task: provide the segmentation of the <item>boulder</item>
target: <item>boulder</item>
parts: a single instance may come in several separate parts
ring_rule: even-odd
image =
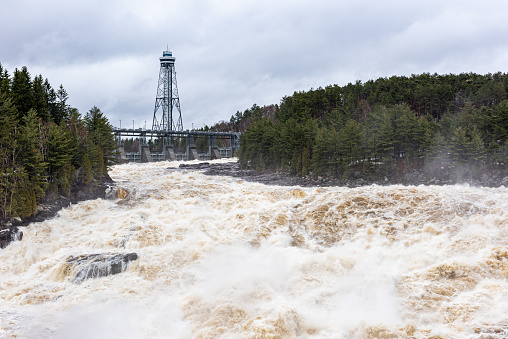
[[[137,260],[138,256],[137,253],[118,254],[106,253],[104,254],[90,254],[68,257],[66,261],[65,273],[68,275],[73,275],[72,282],[76,284],[80,284],[88,279],[103,277],[117,274],[123,272],[128,268],[128,264],[130,261]]]
[[[24,233],[17,228],[19,227],[7,225],[5,226],[0,226],[0,248],[4,248],[10,244],[10,242],[18,240],[22,240],[23,234]]]
[[[110,200],[125,199],[129,194],[129,192],[125,189],[117,187],[110,187],[106,189],[105,194],[105,199]]]
[[[200,170],[209,168],[211,166],[210,163],[206,162],[200,162],[202,163],[192,164],[180,164],[179,167],[181,169]]]

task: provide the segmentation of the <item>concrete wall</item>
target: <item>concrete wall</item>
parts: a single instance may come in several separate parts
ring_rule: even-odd
[[[126,151],[125,153],[124,147],[121,146],[117,148],[117,150],[116,157],[118,162],[121,163],[126,163],[130,161],[127,158]]]
[[[141,149],[141,162],[153,162],[153,160],[148,146],[142,146]]]
[[[170,147],[166,147],[165,154],[165,156],[166,160],[175,161],[177,160],[177,158],[174,151],[173,147],[169,146]]]

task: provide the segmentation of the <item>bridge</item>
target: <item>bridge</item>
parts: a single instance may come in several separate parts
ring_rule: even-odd
[[[158,85],[154,111],[152,129],[131,129],[113,128],[117,143],[117,161],[122,162],[145,162],[160,161],[207,160],[234,157],[239,147],[240,133],[230,132],[217,132],[189,130],[183,130],[175,67],[175,58],[170,50],[166,50],[160,58],[160,68]],[[136,140],[137,147],[126,149],[125,142],[128,137]],[[162,115],[158,117],[156,112],[161,111]]]
[[[120,162],[142,162],[165,161],[209,160],[234,157],[239,149],[239,145],[240,133],[232,132],[221,132],[199,131],[194,130],[178,131],[170,130],[168,131],[160,130],[113,128],[113,132],[117,142],[117,160]],[[124,148],[125,140],[128,136],[139,142],[136,150]]]

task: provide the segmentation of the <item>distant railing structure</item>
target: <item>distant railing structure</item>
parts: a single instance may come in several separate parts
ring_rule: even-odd
[[[240,138],[240,133],[232,132],[221,132],[199,131],[194,130],[178,131],[149,130],[140,128],[136,129],[117,128],[113,128],[113,133],[115,136],[117,144],[117,160],[120,162],[142,162],[167,161],[209,160],[234,157],[239,148]],[[138,145],[136,151],[129,150],[124,149],[125,139],[130,137],[137,141]]]

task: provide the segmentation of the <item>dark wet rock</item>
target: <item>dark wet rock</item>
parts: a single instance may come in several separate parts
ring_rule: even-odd
[[[422,172],[415,169],[410,169],[405,172],[403,176],[403,183],[416,185],[423,184],[427,182],[428,182],[425,178],[424,174]]]
[[[362,177],[360,172],[353,172],[350,177],[345,179],[333,176],[314,176],[310,175],[302,177],[291,175],[286,172],[261,172],[250,169],[242,169],[239,163],[231,162],[229,163],[208,163],[200,168],[199,164],[185,165],[185,168],[200,169],[207,175],[218,175],[235,177],[240,178],[246,181],[257,182],[270,185],[312,187],[320,186],[324,187],[339,186],[352,188],[375,184],[382,186],[397,184],[410,185],[442,185],[469,184],[475,186],[497,187],[501,185],[508,186],[508,177],[499,176],[499,172],[494,175],[485,175],[479,180],[453,180],[449,178],[439,178],[427,177],[422,171],[415,169],[408,170],[403,174],[397,177],[395,175],[376,178]]]
[[[106,254],[89,254],[69,257],[66,261],[67,265],[65,269],[65,274],[73,274],[72,282],[76,284],[80,284],[85,281],[85,280],[113,275],[123,272],[127,269],[129,262],[138,259],[137,253],[115,254],[108,253]]]
[[[0,228],[0,248],[4,248],[9,245],[12,241],[21,241],[23,237],[23,232],[19,230],[17,226],[13,226],[9,223]]]
[[[329,177],[318,177],[308,176],[302,177],[290,175],[284,172],[260,172],[250,169],[242,169],[239,163],[231,162],[227,163],[214,163],[205,168],[203,172],[206,175],[215,175],[236,177],[251,182],[257,182],[270,185],[289,186],[299,186],[303,187],[316,186],[333,186],[340,185],[340,181],[335,178]]]
[[[105,191],[105,199],[112,200],[116,200],[118,197],[118,189],[114,187],[108,187]]]
[[[210,164],[206,167],[202,168],[205,175],[213,175],[228,176],[240,178],[246,181],[263,183],[264,184],[286,186],[322,186],[326,185],[324,181],[310,176],[303,177],[293,176],[283,172],[260,172],[250,169],[242,169],[238,163],[232,162],[226,163],[216,163]]]
[[[303,177],[291,175],[286,172],[261,172],[251,169],[242,169],[239,163],[235,162],[219,163],[205,163],[195,164],[182,164],[179,168],[183,169],[202,170],[205,175],[212,175],[236,177],[251,182],[256,182],[270,185],[310,187],[319,186],[343,186],[356,187],[376,183],[376,182],[360,178],[343,181],[338,178],[331,176],[321,177],[323,176],[316,177],[309,175]],[[379,184],[388,184],[386,181]]]
[[[128,192],[125,188],[117,187],[110,187],[106,189],[105,194],[105,199],[112,200],[121,199],[125,199],[129,194],[129,190]]]
[[[210,167],[211,166],[210,163],[206,162],[201,162],[203,163],[191,164],[182,164],[178,167],[181,169],[186,169],[197,170],[206,169]]]
[[[90,184],[83,184],[78,182],[74,182],[71,187],[71,191],[69,196],[58,196],[49,192],[38,204],[37,213],[16,223],[12,222],[14,226],[25,226],[33,222],[41,222],[51,218],[57,215],[58,211],[71,205],[82,201],[91,200],[99,198],[105,198],[106,190],[110,187],[114,186],[114,182],[109,175],[105,174],[100,180],[94,179]]]

